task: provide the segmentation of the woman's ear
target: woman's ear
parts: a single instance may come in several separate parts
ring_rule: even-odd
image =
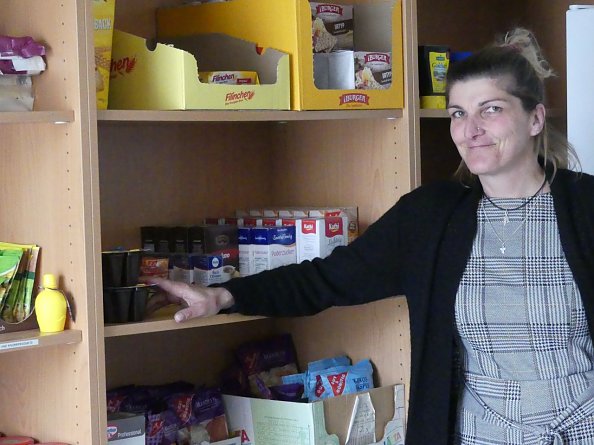
[[[543,104],[537,104],[534,110],[532,111],[532,115],[530,125],[530,135],[535,136],[541,133],[544,127],[546,116],[546,110]]]

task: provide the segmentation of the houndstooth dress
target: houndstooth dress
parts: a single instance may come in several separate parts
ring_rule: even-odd
[[[463,381],[454,442],[458,445],[561,445],[578,445],[594,444],[594,351],[580,294],[562,249],[551,193],[545,193],[538,196],[525,207],[509,213],[509,221],[503,225],[504,212],[482,198],[478,210],[478,228],[471,254],[459,287],[455,306],[456,324],[459,337]],[[524,199],[498,199],[493,201],[501,207],[512,208],[524,203]]]

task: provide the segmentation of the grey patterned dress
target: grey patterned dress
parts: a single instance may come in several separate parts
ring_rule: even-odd
[[[505,213],[483,198],[478,209],[478,228],[471,254],[459,287],[455,306],[456,324],[460,343],[462,372],[464,379],[458,412],[455,443],[465,445],[532,444],[536,445],[563,444],[579,445],[594,444],[594,351],[580,294],[562,250],[551,193],[543,193],[520,210],[508,213],[510,219],[504,224]],[[498,199],[493,201],[502,207],[512,208],[524,203],[524,199]]]

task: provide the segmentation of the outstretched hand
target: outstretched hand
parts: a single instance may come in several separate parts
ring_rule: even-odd
[[[212,288],[199,285],[190,285],[186,283],[168,280],[163,278],[153,277],[146,280],[147,283],[156,285],[162,290],[148,300],[146,312],[149,314],[169,304],[178,304],[186,307],[175,313],[174,318],[176,322],[182,322],[193,318],[210,316],[216,314],[221,310],[231,307],[234,303],[233,297],[227,289],[220,287],[216,288]]]

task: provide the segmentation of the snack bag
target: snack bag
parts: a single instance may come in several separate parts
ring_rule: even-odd
[[[373,372],[371,364],[369,360],[365,359],[351,366],[338,366],[315,372],[308,373],[308,380],[307,384],[308,396],[310,402],[332,397],[364,391],[373,388]]]
[[[102,110],[107,109],[109,81],[111,64],[111,59],[113,28],[115,11],[115,0],[93,0],[94,43],[95,51],[95,77],[97,109]]]
[[[293,343],[290,335],[286,334],[264,340],[257,342],[250,342],[243,345],[238,349],[237,354],[238,359],[244,373],[247,375],[251,391],[254,396],[264,398],[272,398],[269,388],[273,386],[277,386],[282,384],[282,376],[298,373]]]

